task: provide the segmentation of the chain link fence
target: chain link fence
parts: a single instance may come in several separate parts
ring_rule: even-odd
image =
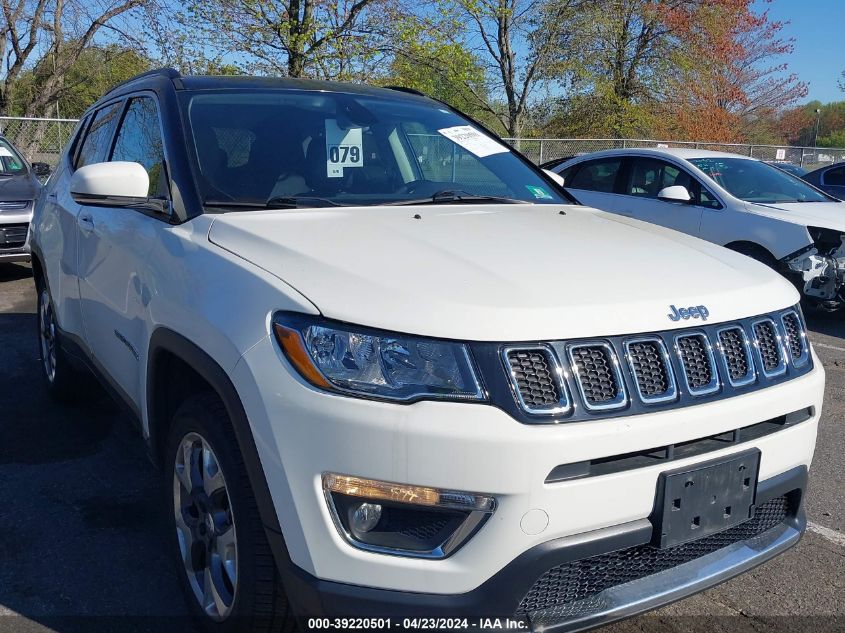
[[[0,134],[12,143],[25,157],[30,162],[45,162],[53,166],[57,164],[63,148],[70,138],[77,124],[77,119],[22,118],[18,117],[0,117]]]
[[[705,149],[728,152],[749,156],[763,160],[789,162],[810,170],[828,164],[845,160],[845,148],[821,148],[766,145],[732,144],[701,142],[664,141],[652,139],[602,139],[508,138],[506,140],[532,160],[539,164],[549,161],[607,149],[637,147],[664,147]],[[62,150],[74,131],[77,119],[0,117],[0,134],[12,142],[30,162],[41,161],[56,166]]]
[[[553,160],[576,156],[601,150],[625,148],[684,148],[703,149],[734,153],[769,161],[786,162],[801,166],[809,170],[829,164],[845,160],[845,148],[823,148],[765,145],[735,144],[700,142],[665,141],[650,139],[560,139],[546,138],[540,139],[518,138],[508,138],[507,141],[536,163],[540,164]]]

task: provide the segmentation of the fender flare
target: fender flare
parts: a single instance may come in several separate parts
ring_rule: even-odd
[[[147,428],[149,448],[157,464],[161,465],[161,449],[164,438],[159,436],[160,431],[168,421],[161,419],[160,402],[156,400],[155,379],[155,370],[158,358],[163,353],[168,353],[182,360],[200,375],[218,395],[226,408],[243,459],[265,532],[278,568],[284,582],[287,571],[293,567],[282,534],[278,518],[247,416],[240,398],[228,374],[212,357],[184,336],[168,328],[159,327],[151,335],[147,359],[146,396],[148,424]]]

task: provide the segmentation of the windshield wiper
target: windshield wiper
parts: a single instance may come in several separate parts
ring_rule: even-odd
[[[421,205],[484,202],[515,204],[531,204],[530,202],[501,196],[476,195],[459,190],[443,190],[435,193],[429,197],[425,198],[415,199],[384,203],[383,206],[392,206]]]
[[[343,205],[325,198],[306,196],[280,196],[272,198],[265,202],[237,201],[209,200],[204,202],[204,206],[226,208],[267,209],[265,210],[298,208],[309,207],[338,207]]]

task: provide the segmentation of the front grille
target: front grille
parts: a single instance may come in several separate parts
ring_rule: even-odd
[[[10,224],[8,225],[0,225],[0,249],[5,248],[19,248],[25,245],[28,229],[28,224]]]
[[[702,334],[692,334],[677,337],[676,343],[689,390],[695,394],[713,391],[719,386],[715,373],[715,369],[708,339]]]
[[[545,611],[541,616],[551,616],[558,619],[575,617],[597,611],[605,606],[600,593],[609,588],[646,577],[691,561],[738,542],[749,540],[784,522],[791,513],[787,497],[783,495],[756,508],[754,518],[727,530],[698,540],[664,549],[643,545],[560,565],[549,570],[538,579],[520,602],[516,615],[523,616]]]
[[[782,320],[790,353],[793,361],[801,361],[805,353],[805,343],[802,336],[803,332],[799,318],[796,313],[791,312],[783,315]]]
[[[524,423],[549,423],[642,414],[661,408],[692,406],[706,399],[723,398],[756,391],[812,371],[813,364],[800,310],[797,306],[776,312],[717,324],[701,323],[692,328],[630,335],[619,334],[600,339],[555,340],[505,345],[479,342],[470,345],[483,373],[491,369],[494,361],[499,375],[483,377],[493,403]]]
[[[781,356],[776,333],[773,322],[769,320],[757,321],[753,326],[754,334],[763,369],[766,374],[772,374],[776,373],[781,365]]]
[[[753,380],[753,362],[750,357],[746,339],[742,329],[738,327],[732,327],[720,331],[718,336],[721,350],[728,372],[729,378],[732,384],[737,385],[747,381],[750,375]]]
[[[661,343],[657,340],[639,340],[630,343],[627,347],[628,356],[637,384],[640,393],[645,399],[649,399],[668,394],[672,385],[671,374],[666,362]]]
[[[561,389],[558,385],[553,370],[554,365],[550,352],[545,349],[517,349],[506,352],[506,358],[515,388],[524,406],[528,411],[537,412],[554,409],[561,406]]]
[[[584,398],[586,405],[591,408],[605,408],[617,406],[624,403],[624,393],[620,378],[617,362],[610,347],[603,344],[585,344],[571,347],[569,353],[574,367],[579,388]]]

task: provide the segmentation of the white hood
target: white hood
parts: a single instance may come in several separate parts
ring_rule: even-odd
[[[541,205],[436,206],[339,208],[225,213],[216,218],[209,232],[210,241],[270,272],[309,298],[325,316],[353,323],[409,333],[467,340],[521,341],[615,335],[694,326],[701,320],[670,321],[670,307],[706,306],[711,323],[755,315],[798,303],[798,294],[790,284],[763,265],[710,243],[659,227],[581,207]]]
[[[845,202],[808,202],[806,203],[777,203],[765,205],[761,204],[747,203],[748,211],[761,215],[805,226],[828,228],[845,232]]]

